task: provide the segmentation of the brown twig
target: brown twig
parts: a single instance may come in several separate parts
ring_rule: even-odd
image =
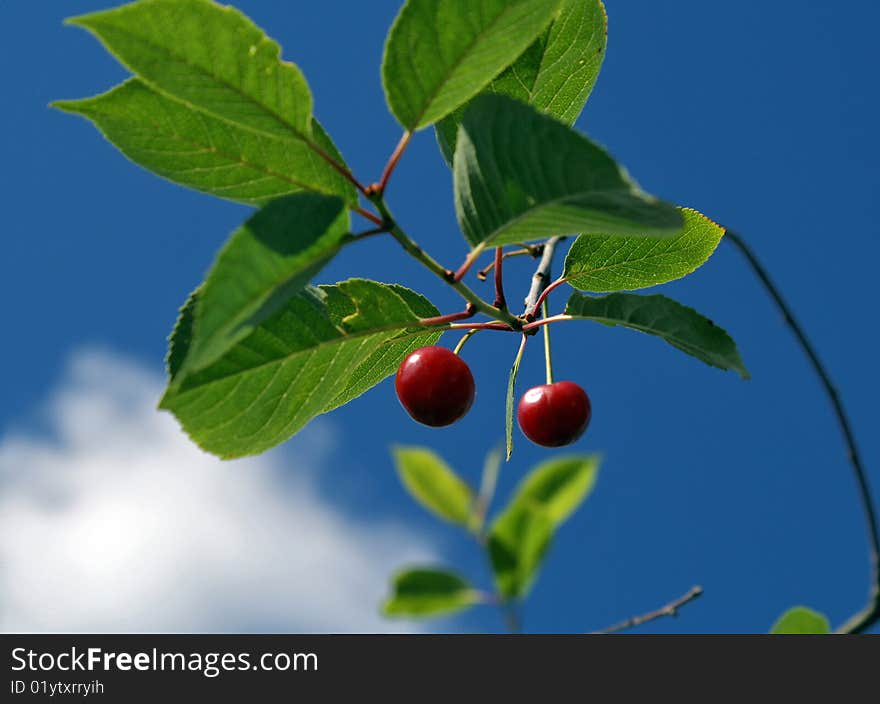
[[[506,309],[507,306],[503,288],[503,260],[504,256],[502,247],[496,247],[495,254],[495,274],[494,278],[495,290],[495,299],[494,304],[496,308],[502,309]]]
[[[840,633],[862,633],[880,620],[880,530],[868,478],[856,445],[854,433],[840,395],[804,330],[795,318],[791,310],[755,253],[739,234],[727,230],[726,237],[742,254],[781,312],[785,323],[791,330],[810,362],[831,404],[842,433],[847,452],[847,456],[854,475],[867,528],[871,571],[869,595],[866,606],[836,630]]]
[[[703,589],[699,586],[694,586],[688,592],[662,607],[653,611],[627,619],[602,630],[593,632],[593,634],[607,634],[616,633],[634,628],[649,622],[666,617],[677,617],[679,609],[698,598],[703,594]]]
[[[366,219],[372,222],[377,226],[381,226],[384,224],[382,219],[378,216],[365,209],[358,206],[352,207],[352,211],[360,215]]]
[[[382,194],[385,192],[388,182],[390,178],[408,145],[412,136],[412,131],[405,131],[395,149],[389,158],[384,169],[379,183],[372,186],[370,190],[375,189],[377,193]]]
[[[503,258],[506,259],[513,257],[523,256],[527,255],[536,258],[540,257],[543,251],[543,244],[537,245],[526,245],[519,249],[503,253]],[[477,272],[476,275],[479,280],[484,281],[488,278],[488,274],[495,268],[495,262],[494,260],[485,267]]]

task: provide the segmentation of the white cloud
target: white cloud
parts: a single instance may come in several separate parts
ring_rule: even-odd
[[[162,380],[137,365],[105,352],[90,350],[75,355],[64,379],[47,403],[48,434],[13,432],[0,440],[0,631],[368,631],[401,628],[382,619],[376,611],[390,572],[404,562],[431,560],[432,547],[409,536],[402,526],[382,520],[354,520],[329,504],[316,488],[315,477],[333,442],[333,429],[319,420],[293,442],[292,450],[237,462],[221,462],[199,451],[185,438],[170,415],[155,411]]]

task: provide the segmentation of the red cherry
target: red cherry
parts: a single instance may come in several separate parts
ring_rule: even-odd
[[[518,422],[523,433],[536,444],[547,447],[559,447],[573,443],[584,433],[591,419],[591,403],[585,391],[578,385],[568,380],[535,387],[527,391],[519,401],[517,412]]]
[[[450,425],[464,416],[471,407],[475,393],[474,379],[468,366],[462,359],[447,348],[436,346],[427,346],[413,351],[401,364],[396,374],[395,387],[400,402],[413,419],[428,426],[439,427]]]

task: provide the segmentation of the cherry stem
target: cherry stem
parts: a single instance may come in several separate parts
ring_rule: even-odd
[[[543,329],[546,375],[546,383],[551,386],[554,382],[550,334],[550,325],[544,325]],[[543,300],[542,309],[544,319],[549,318],[547,300]]]
[[[867,530],[869,547],[869,561],[871,569],[871,578],[868,601],[864,607],[837,629],[837,633],[863,633],[880,620],[880,528],[866,471],[857,448],[854,433],[840,395],[829,374],[804,330],[795,318],[790,308],[754,251],[739,234],[727,229],[725,238],[739,250],[781,312],[785,323],[789,327],[812,366],[830,402],[842,433],[848,459],[854,475]]]
[[[502,247],[496,247],[495,252],[495,274],[494,278],[495,290],[495,298],[494,305],[500,309],[506,309],[507,306],[503,288],[503,260],[504,256]]]
[[[642,615],[632,617],[602,630],[593,632],[595,634],[609,634],[627,630],[664,617],[676,617],[681,608],[700,597],[703,593],[702,587],[698,586],[694,586],[688,592],[660,608]]]
[[[574,320],[573,316],[565,314],[560,314],[547,318],[545,318],[525,324],[522,328],[522,332],[528,332],[532,330],[558,322]]]
[[[423,318],[418,321],[420,325],[428,327],[439,326],[470,318],[476,315],[477,309],[474,305],[469,303],[464,311],[428,318]]]
[[[461,339],[453,350],[453,354],[459,355],[461,351],[464,346],[475,334],[479,332],[479,329],[470,329]]]

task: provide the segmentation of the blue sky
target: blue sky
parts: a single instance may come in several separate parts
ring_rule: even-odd
[[[576,449],[605,455],[598,486],[584,507],[560,533],[524,613],[526,629],[547,632],[591,630],[656,606],[700,583],[707,593],[678,619],[647,626],[644,631],[754,632],[766,630],[782,610],[800,602],[825,611],[836,625],[864,603],[868,576],[863,521],[834,419],[804,358],[737,252],[724,243],[704,269],[663,291],[709,315],[733,335],[754,378],[749,382],[700,364],[652,338],[583,323],[555,327],[556,375],[582,383],[593,399],[594,421]],[[880,440],[876,428],[876,260],[880,253],[876,207],[880,146],[874,29],[880,19],[876,2],[779,0],[747,13],[740,4],[683,0],[610,2],[610,40],[603,75],[577,126],[610,149],[648,191],[699,210],[744,234],[759,252],[819,348],[848,404],[873,483],[880,487]],[[0,4],[0,65],[6,66],[4,109],[1,114],[5,232],[0,281],[5,321],[0,441],[58,435],[46,403],[73,384],[70,360],[97,346],[154,376],[161,372],[166,337],[180,303],[199,281],[225,237],[246,217],[248,209],[169,184],[126,161],[85,121],[47,109],[49,100],[93,95],[124,79],[125,71],[85,32],[61,26],[62,17],[105,7],[103,2],[34,3],[21,0]],[[442,432],[416,426],[403,414],[387,381],[268,457],[281,478],[293,472],[312,441],[333,437],[308,490],[334,515],[371,525],[392,520],[395,530],[485,582],[484,566],[475,549],[409,503],[392,470],[387,449],[394,443],[432,445],[467,477],[476,481],[484,452],[502,439],[505,374],[515,351],[512,337],[486,334],[470,342],[465,355],[477,377],[478,399],[466,421]],[[378,72],[385,32],[397,10],[397,1],[289,3],[241,0],[238,5],[284,46],[284,57],[301,65],[311,85],[317,114],[363,181],[376,178],[400,131],[385,107]],[[401,223],[441,261],[457,264],[466,252],[452,210],[450,176],[428,130],[417,135],[393,180],[388,197]],[[357,275],[411,285],[449,312],[461,304],[390,243],[378,239],[345,252],[320,275],[325,283]],[[531,465],[550,455],[519,437],[513,462],[502,470],[502,498]],[[434,625],[440,629],[497,630],[498,614],[485,609]],[[542,381],[540,345],[532,345],[520,374],[522,387]],[[508,268],[508,296],[517,299],[527,289],[528,263]],[[33,467],[1,462],[4,491],[27,479]],[[246,481],[247,465],[240,472],[217,469],[218,482]],[[272,629],[271,613],[234,627]],[[370,546],[389,558],[379,537]],[[306,571],[284,578],[308,582]]]

